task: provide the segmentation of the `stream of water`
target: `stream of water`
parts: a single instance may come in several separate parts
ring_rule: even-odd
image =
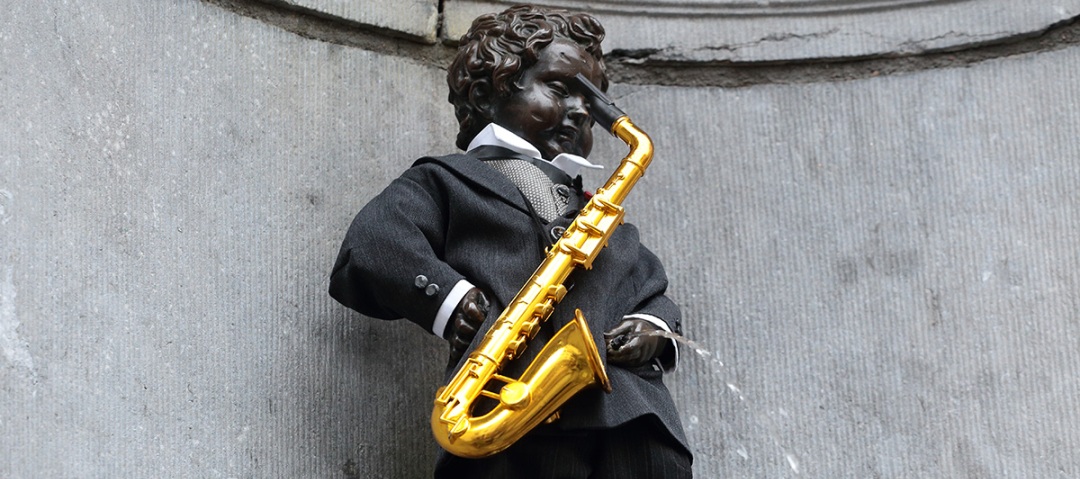
[[[723,362],[710,351],[698,343],[683,336],[675,333],[661,330],[645,331],[635,334],[642,336],[658,336],[675,340],[694,352],[697,357],[707,362],[711,367],[713,374],[720,378],[742,406],[748,418],[765,432],[771,441],[781,452],[788,465],[796,474],[800,474],[800,463],[797,456],[780,440],[774,417],[748,401],[742,390],[730,376]],[[736,450],[737,454],[745,460],[750,460],[750,454],[744,446],[740,445]],[[775,413],[782,418],[790,418],[789,413],[783,408],[779,408]]]

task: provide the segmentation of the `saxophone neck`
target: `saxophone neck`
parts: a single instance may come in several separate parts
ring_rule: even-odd
[[[624,115],[615,122],[611,127],[610,132],[623,141],[630,147],[630,151],[627,156],[623,159],[624,163],[629,162],[635,165],[642,170],[645,170],[651,162],[653,154],[653,144],[650,137],[630,120],[629,117]]]
[[[574,77],[579,89],[585,96],[589,104],[589,112],[594,121],[630,146],[631,150],[618,169],[622,170],[628,161],[643,172],[651,161],[653,150],[653,144],[648,135],[631,121],[626,113],[621,110],[606,94],[593,84],[583,75],[579,73]]]

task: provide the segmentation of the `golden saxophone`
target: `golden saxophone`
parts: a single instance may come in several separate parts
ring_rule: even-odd
[[[604,186],[597,191],[563,235],[548,251],[546,258],[500,316],[451,381],[437,392],[431,419],[432,430],[438,443],[449,452],[461,457],[480,458],[504,450],[545,420],[556,417],[559,408],[576,393],[597,384],[610,393],[611,386],[591,333],[580,310],[575,311],[575,319],[556,333],[518,380],[498,374],[504,365],[518,356],[567,291],[563,284],[575,267],[589,268],[625,215],[621,204],[651,162],[653,147],[648,135],[641,130],[597,88],[579,73],[576,80],[588,98],[592,118],[630,146],[630,151]],[[499,401],[493,409],[478,417],[472,416],[472,408],[480,395]],[[485,388],[492,379],[505,384],[497,394]]]

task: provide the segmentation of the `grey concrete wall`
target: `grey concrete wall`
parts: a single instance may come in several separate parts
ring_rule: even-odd
[[[757,87],[732,91],[681,88],[615,87],[621,104],[634,106],[640,120],[662,142],[652,171],[627,208],[670,267],[675,297],[685,306],[687,335],[702,342],[723,363],[689,358],[687,367],[671,378],[700,461],[697,470],[704,477],[1074,477],[1080,474],[1077,398],[1080,382],[1074,372],[1080,328],[1080,193],[1080,148],[1073,139],[1080,126],[1076,105],[1080,92],[1071,79],[1080,61],[1080,50],[1076,49],[988,62],[976,66],[839,83]]]
[[[455,130],[439,67],[404,57],[312,40],[198,0],[16,1],[0,24],[0,298],[0,477],[426,477],[435,451],[426,424],[445,346],[410,324],[373,321],[342,309],[325,295],[327,273],[351,215],[420,154],[448,152]],[[1074,47],[977,63],[859,80],[721,89],[615,84],[612,94],[658,142],[657,160],[628,203],[629,218],[668,265],[673,296],[685,306],[687,335],[713,354],[689,354],[669,380],[695,450],[698,477],[1074,477],[1080,475],[1076,377],[1080,268],[1080,170],[1077,145],[1080,48]],[[613,165],[624,149],[612,140],[601,141],[593,157]]]
[[[349,460],[378,477],[410,477],[429,468],[430,442],[424,434],[431,393],[441,375],[441,344],[408,325],[364,321],[336,306],[326,294],[326,280],[343,233],[356,210],[417,155],[442,149],[455,130],[441,95],[428,95],[442,80],[438,69],[303,38],[199,1],[16,2],[5,14],[0,72],[0,189],[5,197],[0,236],[0,388],[0,477],[336,477]]]

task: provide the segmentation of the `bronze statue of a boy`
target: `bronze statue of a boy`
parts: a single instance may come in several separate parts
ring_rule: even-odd
[[[448,71],[449,97],[460,125],[456,145],[466,153],[420,159],[358,213],[344,241],[331,277],[330,294],[344,305],[380,320],[405,318],[450,341],[449,374],[456,370],[502,310],[529,278],[549,247],[567,228],[587,200],[578,171],[596,166],[584,158],[592,149],[592,121],[584,94],[573,80],[578,73],[605,90],[607,83],[600,44],[605,33],[592,16],[520,5],[502,12],[476,18]],[[678,416],[661,376],[677,362],[677,346],[660,336],[633,334],[653,330],[680,331],[680,309],[665,295],[667,279],[659,259],[640,244],[634,226],[622,225],[614,233],[590,270],[573,272],[565,286],[570,290],[521,357],[502,373],[515,378],[555,330],[572,319],[575,308],[585,311],[592,331],[603,331],[611,394],[595,389],[581,392],[563,405],[559,420],[537,427],[504,451],[482,459],[465,459],[443,452],[436,465],[436,477],[502,478],[506,477],[671,478],[691,477],[691,456]]]

